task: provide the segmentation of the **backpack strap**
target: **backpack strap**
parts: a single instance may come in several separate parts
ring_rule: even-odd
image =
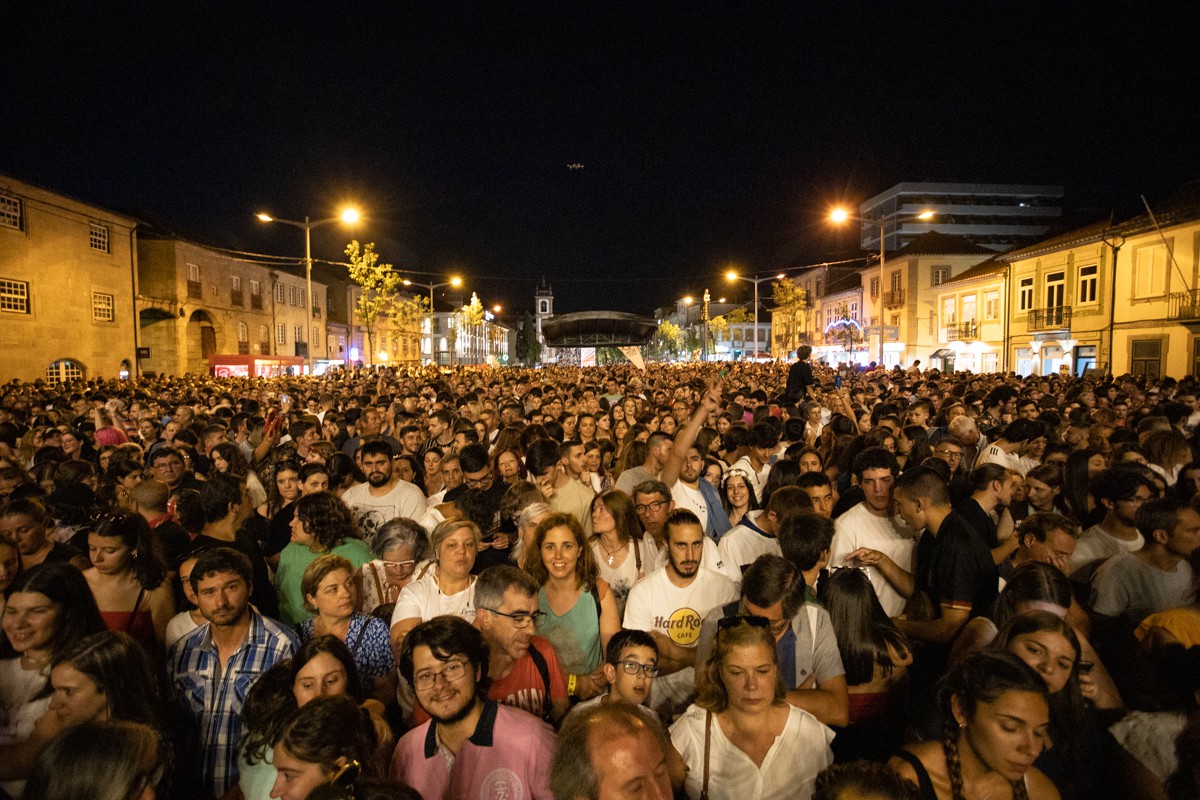
[[[598,621],[602,612],[600,597],[597,584],[593,584],[590,589],[590,592],[594,601],[597,618]]]
[[[550,677],[548,664],[540,650],[531,642],[528,652],[540,676],[544,686],[544,694],[543,713],[542,717],[546,722],[551,722],[551,702]]]

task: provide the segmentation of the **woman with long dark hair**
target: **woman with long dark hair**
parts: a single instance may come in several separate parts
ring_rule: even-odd
[[[926,741],[899,750],[889,763],[900,775],[918,787],[922,800],[1056,800],[1059,795],[1052,781],[1032,764],[1046,746],[1050,728],[1049,693],[1043,680],[1021,660],[1007,652],[988,651],[975,653],[951,669],[939,685],[937,704],[944,721],[941,741]]]
[[[650,533],[643,533],[632,500],[621,490],[611,489],[596,496],[592,503],[592,516],[593,532],[589,543],[601,577],[611,588],[615,597],[619,615],[623,616],[625,601],[632,586],[654,568],[658,550]]]
[[[161,654],[164,649],[166,627],[175,613],[174,594],[167,580],[167,569],[158,541],[145,518],[136,511],[120,511],[106,516],[97,529],[88,535],[89,553],[93,566],[83,573],[109,630],[129,633],[152,654]]]
[[[884,611],[864,570],[849,567],[831,570],[821,587],[821,598],[829,612],[846,676],[849,695],[849,726],[840,732],[832,747],[839,761],[861,758],[882,760],[899,746],[904,726],[901,697],[908,666],[914,661],[910,642]]]
[[[375,759],[377,743],[373,728],[365,714],[350,698],[343,696],[317,697],[302,707],[285,727],[279,740],[275,745],[273,762],[278,774],[271,796],[283,800],[305,800],[314,788],[345,779],[350,770],[356,775],[372,777],[378,774]]]
[[[910,425],[902,429],[897,440],[897,455],[903,469],[921,465],[925,459],[933,455],[932,448],[929,443],[928,433],[924,427],[917,425]]]

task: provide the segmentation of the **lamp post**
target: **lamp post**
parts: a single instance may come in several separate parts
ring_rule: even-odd
[[[703,334],[701,354],[702,361],[707,362],[708,337],[709,305],[711,298],[709,290],[706,289],[703,296],[702,319],[702,336]]]
[[[265,213],[259,213],[255,216],[261,221],[267,223],[279,223],[302,229],[305,235],[305,247],[306,293],[307,297],[306,308],[306,337],[310,340],[306,352],[307,369],[309,376],[313,374],[314,368],[313,351],[311,340],[313,325],[312,307],[313,301],[312,284],[311,229],[333,222],[341,222],[351,226],[360,220],[360,212],[352,207],[346,207],[338,216],[312,221],[307,215],[302,222],[278,218]]]
[[[763,282],[774,280],[783,280],[786,276],[782,273],[761,278],[755,278],[739,276],[735,271],[731,270],[726,273],[726,279],[731,282],[740,281],[751,283],[754,285],[754,312],[753,316],[754,324],[754,358],[757,359],[758,353],[758,337],[759,285]]]
[[[448,286],[460,287],[463,283],[462,278],[454,275],[449,281],[425,284],[406,279],[402,281],[403,285],[408,286],[415,286],[428,290],[429,294],[429,326],[430,348],[430,361],[436,365],[436,355],[434,347],[435,341],[433,326],[434,316],[434,290],[441,287]]]
[[[884,272],[886,256],[885,237],[887,220],[881,216],[879,219],[869,219],[849,214],[845,209],[837,208],[830,213],[829,219],[836,224],[840,224],[850,221],[855,221],[865,224],[878,225],[880,234],[879,269],[879,314],[878,321],[879,343],[879,357],[878,364],[879,368],[884,368]],[[914,215],[896,217],[893,221],[899,222],[908,221],[913,219],[925,221],[932,219],[936,214],[931,210],[926,210]]]

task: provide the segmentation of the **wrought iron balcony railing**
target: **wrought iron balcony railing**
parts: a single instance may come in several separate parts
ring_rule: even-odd
[[[1056,306],[1032,310],[1029,312],[1027,328],[1031,331],[1062,330],[1069,330],[1071,321],[1072,309],[1068,306]]]

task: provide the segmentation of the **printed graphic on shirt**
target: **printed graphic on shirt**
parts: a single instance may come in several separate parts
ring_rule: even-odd
[[[490,773],[483,781],[480,790],[479,800],[524,800],[524,787],[515,772],[506,768],[498,768]]]
[[[701,616],[693,609],[684,607],[676,610],[666,619],[660,616],[655,616],[654,628],[665,630],[670,639],[677,644],[684,646],[690,646],[695,644],[699,637],[702,620]]]

